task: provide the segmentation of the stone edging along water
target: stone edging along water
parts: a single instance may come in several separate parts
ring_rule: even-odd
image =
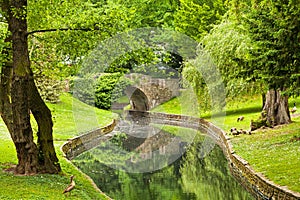
[[[62,145],[61,150],[64,154],[65,157],[70,160],[84,152],[100,144],[100,142],[107,139],[107,137],[100,137],[106,135],[111,132],[114,128],[116,124],[116,120],[113,120],[111,123],[104,127],[89,131],[88,132],[68,140],[67,142]]]
[[[166,124],[191,128],[198,130],[209,135],[221,148],[229,163],[229,166],[231,173],[243,187],[257,199],[300,200],[300,194],[278,185],[270,181],[261,174],[254,171],[249,164],[249,163],[234,153],[230,139],[223,130],[211,123],[203,119],[187,116],[173,114],[157,113],[152,112],[128,111],[131,117],[135,120],[143,121],[161,124]],[[87,143],[91,141],[97,141],[97,138],[111,132],[116,124],[115,120],[110,124],[103,128],[98,129],[72,139],[63,145],[61,149],[69,160],[88,149],[84,143]]]

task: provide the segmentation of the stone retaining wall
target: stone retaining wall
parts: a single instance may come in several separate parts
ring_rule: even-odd
[[[139,112],[144,118],[151,118],[145,121],[154,123],[167,124],[186,127],[196,129],[208,134],[222,149],[229,163],[229,167],[232,174],[238,181],[241,184],[257,199],[262,199],[267,200],[271,199],[278,200],[300,200],[300,194],[292,191],[282,186],[277,185],[269,180],[260,173],[255,172],[251,167],[248,162],[243,159],[236,154],[233,149],[230,139],[224,131],[204,119],[186,116],[172,114],[158,113],[141,112],[135,111],[129,111],[129,114],[138,116]]]
[[[68,159],[70,160],[84,152],[100,144],[100,142],[107,139],[108,138],[102,137],[100,137],[112,132],[116,124],[116,120],[113,120],[110,124],[104,127],[93,130],[90,131],[84,134],[71,139],[62,145],[61,150],[65,155],[64,156]]]

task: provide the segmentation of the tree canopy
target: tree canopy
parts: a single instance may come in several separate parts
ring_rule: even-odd
[[[299,94],[299,86],[295,87],[297,83],[299,84],[300,72],[300,67],[299,63],[300,55],[299,33],[300,23],[300,14],[299,1],[278,1],[275,2],[263,1],[258,4],[253,5],[253,9],[242,18],[244,26],[248,32],[250,37],[253,42],[253,50],[251,50],[252,60],[252,67],[248,69],[252,71],[254,77],[263,80],[267,85],[269,89],[279,89],[282,91],[288,91],[292,94]]]
[[[225,13],[227,9],[224,0],[179,0],[179,6],[174,18],[174,24],[175,30],[185,34],[198,41],[205,35],[209,32],[213,25],[218,24]]]

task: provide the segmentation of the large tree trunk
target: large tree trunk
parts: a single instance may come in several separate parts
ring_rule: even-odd
[[[288,105],[288,96],[285,96],[280,94],[280,90],[271,89],[267,92],[266,96],[265,103],[263,110],[263,116],[265,112],[266,116],[262,117],[266,117],[268,125],[275,126],[277,125],[290,123],[291,121]]]
[[[53,128],[53,124],[51,112],[42,99],[32,78],[29,84],[31,94],[30,95],[30,108],[38,125],[38,130],[37,134],[38,138],[37,143],[39,155],[39,163],[43,171],[47,173],[56,173],[62,170],[59,165],[57,156],[56,155],[53,143],[53,136],[52,132]]]
[[[51,113],[41,98],[34,83],[33,76],[30,67],[30,63],[28,50],[27,31],[26,10],[27,4],[27,0],[6,0],[1,3],[2,11],[7,12],[8,28],[12,35],[5,42],[12,42],[12,49],[8,48],[4,49],[4,53],[6,53],[7,57],[5,66],[2,68],[0,94],[1,102],[0,107],[1,115],[8,128],[16,148],[18,160],[18,164],[15,170],[16,173],[21,174],[52,173],[56,173],[61,170],[55,152],[53,144],[52,129],[53,123],[51,117]],[[34,142],[33,133],[30,121],[30,110],[31,110],[38,124],[38,146]],[[12,58],[13,63],[9,64]]]
[[[16,168],[16,173],[21,174],[36,174],[38,171],[38,153],[36,144],[33,141],[33,134],[30,122],[29,108],[28,101],[28,77],[24,76],[20,76],[14,73],[13,77],[12,86],[13,93],[12,94],[12,103],[13,123],[14,123],[13,127],[12,138],[17,150],[18,164]]]
[[[8,28],[11,34],[12,43],[13,71],[11,89],[11,103],[12,107],[13,129],[11,135],[16,148],[18,160],[18,164],[16,168],[16,173],[23,174],[36,174],[38,171],[38,152],[36,144],[33,141],[33,131],[30,122],[29,97],[29,71],[30,65],[28,49],[27,32],[27,27],[26,16],[24,13],[27,6],[27,0],[12,0],[10,6],[8,22]]]

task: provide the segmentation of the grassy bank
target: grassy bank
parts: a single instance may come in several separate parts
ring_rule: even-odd
[[[62,173],[57,175],[17,176],[4,172],[4,170],[17,163],[16,153],[14,146],[7,130],[2,121],[0,123],[0,150],[1,154],[0,161],[0,199],[106,199],[105,195],[101,194],[93,185],[91,181],[68,161],[63,157],[59,147],[68,139],[80,134],[81,132],[108,124],[114,116],[110,112],[96,109],[93,108],[73,99],[70,95],[65,94],[61,96],[61,102],[58,104],[48,104],[52,112],[54,121],[54,143],[62,169]],[[70,175],[75,175],[76,186],[72,193],[72,196],[67,197],[61,193],[69,183],[69,179]],[[76,107],[75,111],[72,107],[73,102]],[[72,114],[77,113],[77,118]]]
[[[292,117],[292,123],[287,125],[275,127],[274,129],[261,129],[256,131],[251,135],[230,136],[232,139],[233,147],[238,155],[242,156],[257,172],[260,172],[270,180],[279,185],[286,186],[291,190],[300,192],[300,141],[296,139],[300,137],[300,117]],[[261,111],[261,96],[255,96],[253,97],[245,98],[227,103],[226,108],[226,115],[222,124],[218,125],[228,133],[231,127],[247,130],[250,128],[250,123],[251,119],[257,119]],[[154,109],[157,112],[165,112],[166,110],[170,113],[181,114],[182,108],[179,100],[175,98],[161,106]],[[212,121],[215,119],[207,112],[200,112],[202,117]],[[294,102],[298,105],[300,105],[300,97],[288,100],[291,108]],[[244,116],[245,119],[241,122],[237,122],[238,116]],[[299,108],[296,113],[300,113]]]

